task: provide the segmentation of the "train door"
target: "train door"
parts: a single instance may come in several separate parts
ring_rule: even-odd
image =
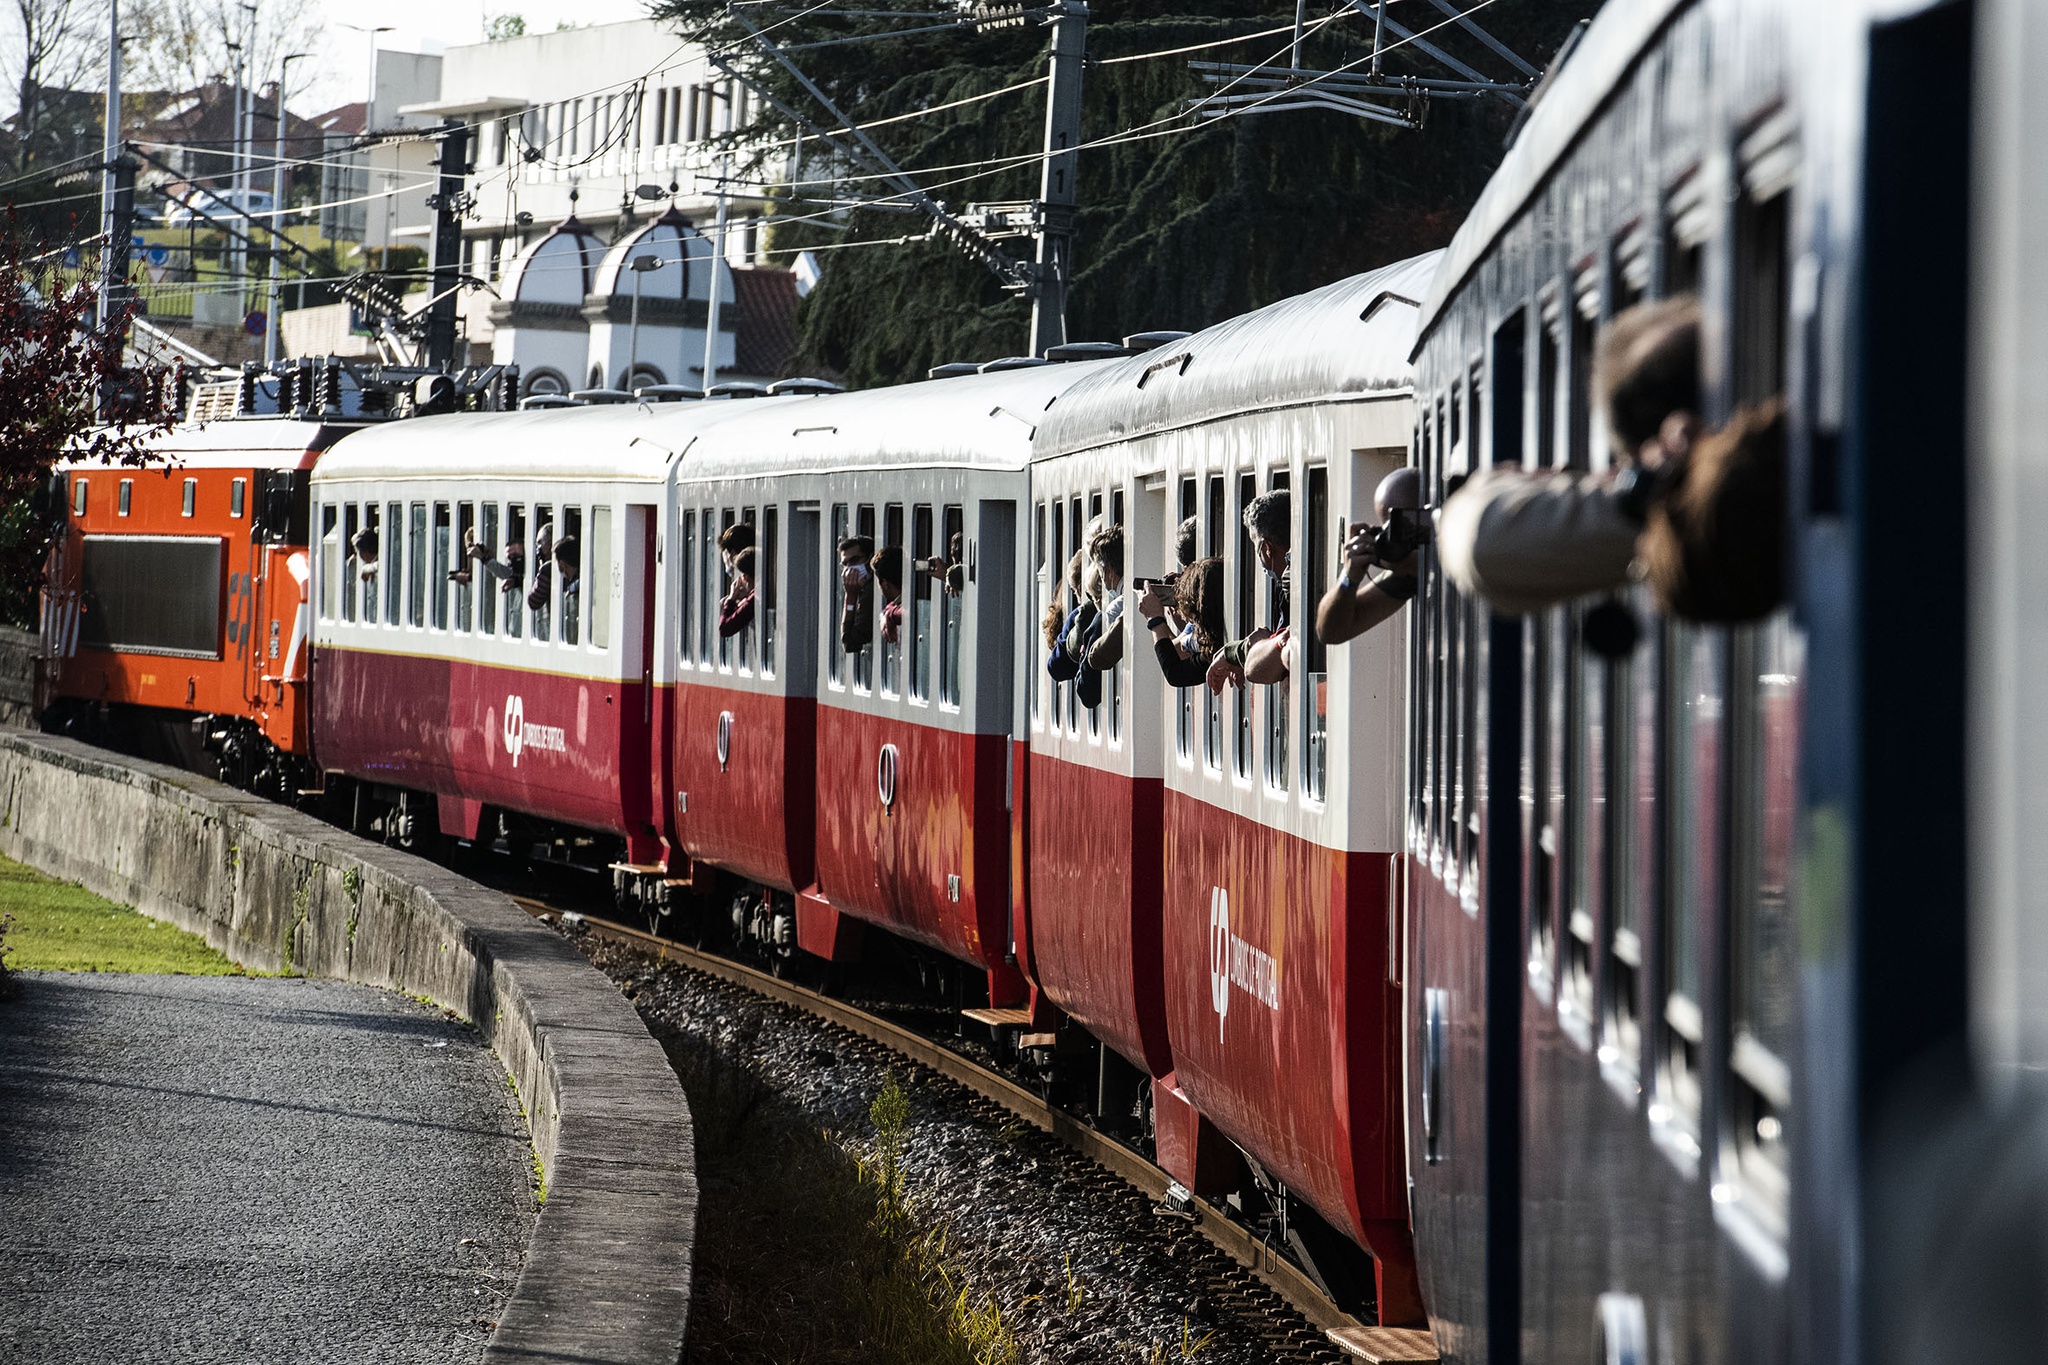
[[[620,717],[619,758],[626,817],[633,827],[628,834],[628,862],[641,866],[658,863],[657,836],[665,815],[658,759],[668,720],[666,701],[656,686],[658,507],[650,504],[628,504],[613,548],[612,508],[592,507],[590,527],[590,563],[607,581],[596,585],[620,600],[624,655],[618,666],[624,691],[637,690],[638,696],[624,707]],[[594,595],[589,608],[593,637],[599,626],[599,604]]]

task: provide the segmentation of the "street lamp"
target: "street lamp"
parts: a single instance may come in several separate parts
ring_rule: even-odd
[[[272,186],[273,204],[271,219],[271,251],[269,264],[268,319],[265,341],[265,363],[273,366],[278,358],[280,323],[280,265],[282,253],[279,240],[284,228],[285,192],[284,149],[288,75],[291,62],[308,57],[307,53],[290,53],[281,59],[278,89]]]
[[[642,280],[645,275],[660,268],[663,263],[657,256],[644,254],[633,257],[630,263],[634,276],[634,288],[630,327],[629,356],[629,366],[624,386],[629,392],[632,388],[637,374],[637,348]]]
[[[372,129],[377,83],[376,79],[377,35],[394,30],[394,26],[365,26],[345,23],[337,26],[365,34],[368,44],[368,69],[362,131],[365,144]],[[369,245],[368,222],[368,207],[364,206],[363,246],[366,253]],[[369,178],[367,172],[373,155],[366,145],[363,152],[366,171],[364,187],[367,191]],[[389,247],[388,233],[384,246]]]

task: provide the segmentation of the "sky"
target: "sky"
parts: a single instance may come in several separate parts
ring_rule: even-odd
[[[447,47],[480,41],[486,14],[516,13],[525,18],[529,32],[552,30],[565,21],[582,26],[644,17],[644,0],[322,0],[332,41],[324,50],[324,68],[311,90],[294,104],[312,113],[360,99],[367,82],[368,36],[340,27],[346,23],[363,27],[391,25],[393,31],[377,35],[379,47],[416,52],[437,52]]]

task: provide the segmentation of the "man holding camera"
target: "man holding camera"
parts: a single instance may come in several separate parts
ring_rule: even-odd
[[[1406,466],[1387,476],[1375,491],[1374,506],[1380,525],[1358,527],[1343,545],[1344,570],[1318,604],[1315,624],[1318,637],[1326,646],[1348,642],[1394,616],[1416,594],[1419,583],[1416,566],[1417,551],[1429,534],[1421,507],[1419,470]],[[1370,575],[1374,567],[1384,571],[1377,579]]]

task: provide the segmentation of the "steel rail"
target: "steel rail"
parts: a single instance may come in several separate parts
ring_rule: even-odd
[[[1168,1173],[1129,1148],[1082,1123],[1018,1083],[900,1025],[770,974],[644,931],[579,912],[574,912],[583,929],[598,936],[651,950],[657,956],[811,1014],[921,1064],[1039,1128],[1155,1200],[1163,1201],[1173,1181]],[[1328,1336],[1332,1343],[1365,1360],[1385,1363],[1435,1361],[1438,1353],[1420,1344],[1429,1334],[1371,1327],[1339,1309],[1306,1274],[1205,1199],[1191,1198],[1194,1226],[1212,1243]],[[538,918],[566,913],[534,898],[513,894],[512,899]]]

